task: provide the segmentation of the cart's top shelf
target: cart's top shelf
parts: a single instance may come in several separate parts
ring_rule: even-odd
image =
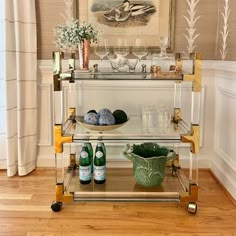
[[[91,130],[82,125],[78,122],[74,123],[69,120],[65,123],[63,127],[63,131],[64,135],[73,135],[74,141],[79,141],[94,140],[98,140],[100,139],[108,141],[135,141],[139,140],[146,141],[163,141],[180,142],[182,136],[189,132],[189,128],[179,124],[177,128],[175,124],[171,123],[170,128],[165,129],[161,130],[155,127],[151,127],[143,128],[141,118],[138,116],[132,116],[124,125],[116,129],[112,130],[101,131],[95,130]]]
[[[90,79],[99,80],[183,80],[183,78],[182,74],[177,73],[173,72],[151,73],[147,72],[114,72],[108,69],[107,70],[95,72],[89,71],[90,72],[85,72],[77,70],[75,70],[72,74],[72,79],[77,80],[88,80],[86,79],[92,80]]]
[[[63,57],[64,59],[64,54],[60,52],[54,52],[53,56],[54,60],[54,67],[53,74],[57,80],[71,80],[69,81],[78,80],[141,80],[168,80],[179,81],[184,80],[184,76],[194,75],[198,66],[199,68],[200,54],[198,53],[192,53],[187,56],[181,55],[180,53],[176,53],[174,59],[168,60],[168,64],[164,59],[158,57],[157,61],[154,60],[155,56],[153,56],[152,61],[148,60],[142,65],[142,69],[139,65],[135,72],[129,72],[127,67],[121,69],[116,72],[103,64],[102,67],[98,67],[98,63],[93,64],[92,68],[88,70],[79,69],[75,69],[75,61],[74,54],[72,54],[69,60],[69,71],[63,73],[61,61]]]

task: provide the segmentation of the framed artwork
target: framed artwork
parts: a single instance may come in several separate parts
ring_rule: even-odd
[[[77,0],[77,15],[79,20],[89,22],[101,32],[102,37],[108,39],[111,45],[116,43],[117,38],[125,38],[129,46],[132,46],[135,39],[140,38],[144,39],[147,47],[160,47],[160,38],[164,37],[168,38],[168,47],[173,49],[174,20],[175,0]]]

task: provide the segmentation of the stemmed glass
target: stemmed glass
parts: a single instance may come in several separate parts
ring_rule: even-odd
[[[107,56],[109,52],[109,48],[108,43],[106,39],[101,39],[103,40],[98,41],[96,45],[95,46],[95,54],[99,57],[101,61]]]
[[[146,47],[144,39],[140,38],[136,38],[133,50],[132,51],[132,52],[135,56],[139,58],[139,60],[140,62],[142,58],[147,55],[148,51],[147,47]]]
[[[117,43],[117,44],[114,48],[114,52],[117,56],[118,57],[126,57],[129,53],[129,49],[127,45],[127,43],[125,39],[118,38]]]

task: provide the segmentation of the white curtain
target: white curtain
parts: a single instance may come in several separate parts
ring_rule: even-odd
[[[36,30],[36,23],[35,0],[0,0],[0,169],[7,169],[8,176],[12,176],[16,174],[24,176],[36,168],[37,144],[37,77]]]

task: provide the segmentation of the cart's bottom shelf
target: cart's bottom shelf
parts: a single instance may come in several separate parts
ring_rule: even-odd
[[[132,169],[128,168],[123,169],[117,168],[111,168],[107,170],[107,176],[105,184],[95,184],[92,179],[91,184],[84,185],[80,184],[79,179],[78,170],[72,171],[68,171],[68,175],[72,174],[67,187],[66,185],[66,191],[73,193],[75,201],[165,201],[165,202],[169,201],[173,202],[180,201],[180,195],[188,193],[188,181],[181,171],[176,172],[173,176],[172,169],[167,167],[166,169],[165,178],[161,186],[157,187],[145,187],[140,185],[136,183],[134,178]]]

